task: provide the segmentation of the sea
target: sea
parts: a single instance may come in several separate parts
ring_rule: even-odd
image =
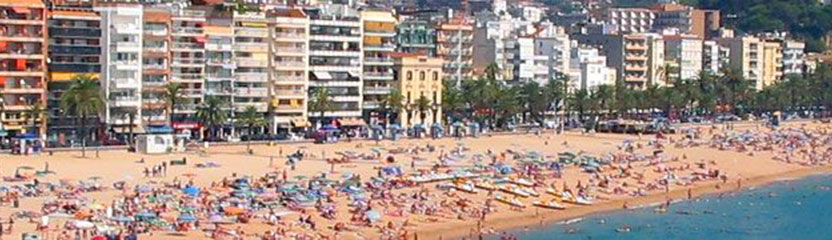
[[[832,239],[832,175],[821,175],[794,180],[782,181],[740,192],[704,196],[700,198],[672,203],[664,214],[657,210],[657,206],[644,206],[640,208],[591,215],[537,228],[521,229],[507,232],[522,240],[578,240],[601,239],[658,239],[662,240],[691,239],[724,239],[728,240],[743,239],[763,240],[768,239],[801,239],[805,240],[822,239]],[[498,240],[501,236],[488,236],[488,240]],[[553,210],[550,214],[558,214]]]

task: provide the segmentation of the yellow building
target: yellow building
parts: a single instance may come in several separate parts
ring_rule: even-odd
[[[782,49],[781,42],[776,40],[764,40],[763,45],[763,61],[762,59],[763,67],[763,81],[762,83],[763,87],[769,86],[773,85],[782,80],[783,74],[782,70],[783,66],[782,64],[783,54]]]
[[[439,58],[430,58],[422,55],[400,54],[393,54],[395,59],[395,78],[393,84],[396,89],[401,93],[404,101],[404,108],[399,115],[399,121],[403,128],[408,128],[420,124],[427,128],[436,123],[442,124],[442,111],[441,106],[442,102],[443,74],[443,59]],[[427,100],[425,104],[419,104],[422,97]]]

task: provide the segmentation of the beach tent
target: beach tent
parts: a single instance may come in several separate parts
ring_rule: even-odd
[[[39,138],[38,134],[32,133],[28,133],[26,134],[20,134],[13,137],[12,140],[13,145],[12,152],[14,154],[26,155],[31,154],[35,154],[40,153],[43,149],[44,145],[43,141]]]
[[[389,125],[388,126],[388,138],[392,140],[398,140],[402,130],[402,128],[400,125],[396,124],[391,124]]]
[[[374,125],[370,125],[371,135],[372,140],[382,140],[384,137],[384,129],[381,125],[373,124]]]
[[[425,125],[420,123],[421,124],[416,124],[411,127],[412,135],[413,137],[418,138],[422,138],[426,130],[426,129]]]
[[[443,137],[444,130],[443,126],[439,123],[434,123],[431,127],[431,134],[432,138],[437,139]]]

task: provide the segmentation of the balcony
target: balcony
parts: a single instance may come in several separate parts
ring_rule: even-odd
[[[267,111],[269,105],[265,102],[235,102],[234,105],[238,110],[243,110],[248,107],[251,106],[256,108],[258,112],[263,112]]]
[[[110,97],[109,100],[112,106],[115,107],[139,107],[141,104],[139,97],[133,96],[118,96],[116,97]]]
[[[306,91],[305,91],[301,89],[293,89],[289,90],[285,89],[276,89],[274,93],[275,97],[282,98],[302,98],[306,96]]]
[[[85,73],[101,73],[101,65],[98,63],[73,63],[55,62],[49,65],[50,71],[55,72],[64,72]]]
[[[305,110],[306,108],[302,105],[293,106],[291,105],[274,105],[274,107],[273,109],[277,112],[301,112]]]
[[[648,57],[645,55],[626,55],[625,58],[626,61],[647,61]]]
[[[213,82],[231,81],[232,79],[233,81],[234,77],[232,74],[230,74],[210,73],[206,75],[206,81]]]
[[[44,75],[45,71],[43,68],[39,67],[28,67],[23,69],[19,69],[12,67],[2,67],[4,68],[0,68],[0,76],[16,76],[25,77],[30,76],[35,77],[39,77]]]
[[[212,66],[219,66],[223,68],[230,69],[232,69],[236,67],[236,65],[232,59],[228,58],[209,58],[205,61],[207,65]]]
[[[130,41],[131,42],[117,42],[112,45],[115,49],[115,51],[129,51],[136,52],[140,50],[140,45],[138,42],[134,42]]]
[[[205,90],[205,94],[208,95],[215,95],[215,96],[219,95],[226,96],[231,95],[235,92],[230,88],[209,88]]]
[[[365,43],[363,49],[365,51],[393,51],[395,50],[397,46],[393,43],[377,44],[369,44]]]
[[[205,50],[214,51],[232,51],[232,44],[230,43],[212,43],[210,42],[205,44]]]
[[[235,36],[250,37],[267,38],[268,36],[269,30],[264,28],[252,28],[242,27],[244,28],[239,28],[235,29]]]
[[[202,83],[203,79],[203,75],[198,73],[173,73],[171,79],[171,81],[175,82],[192,83]]]
[[[373,66],[393,66],[394,62],[392,58],[376,57],[365,57],[364,60],[364,65]]]
[[[389,94],[392,90],[392,88],[390,87],[364,87],[363,92],[366,95],[384,95]]]
[[[242,97],[267,97],[269,93],[268,88],[253,88],[243,87],[239,87],[234,89],[235,96]]]
[[[172,45],[171,51],[204,51],[204,44],[200,43],[188,42],[174,42]]]
[[[4,87],[6,88],[0,88],[0,91],[2,91],[2,93],[9,94],[39,94],[44,93],[46,89],[42,88],[39,84],[33,84],[35,85],[15,86],[8,85]]]
[[[142,65],[144,70],[164,70],[168,69],[168,65],[166,64],[144,64]]]
[[[268,80],[268,73],[258,73],[256,72],[246,73],[239,72],[235,74],[237,78],[237,81],[242,82],[248,82],[252,83],[263,82],[267,82]]]
[[[29,50],[19,49],[7,49],[6,51],[0,52],[0,59],[29,59],[33,60],[38,59],[42,59],[44,56],[40,49],[33,49]]]
[[[237,67],[267,67],[268,65],[268,61],[266,60],[260,60],[248,58],[237,58],[235,59]]]
[[[276,41],[306,41],[306,34],[300,33],[279,32],[276,32],[273,39]]]
[[[363,103],[363,107],[366,109],[378,109],[381,105],[382,104],[378,101],[364,101]]]
[[[186,88],[181,90],[182,96],[188,98],[201,98],[203,94],[203,90],[202,89],[194,88]]]
[[[295,83],[300,82],[305,82],[306,78],[304,76],[290,75],[278,75],[274,76],[275,83],[279,84],[284,82],[288,83],[295,82]]]
[[[119,60],[111,62],[113,63],[111,64],[117,69],[132,70],[136,70],[140,69],[140,65],[141,66],[139,62],[135,60]]]
[[[204,60],[203,59],[195,58],[174,58],[171,62],[171,66],[176,67],[200,67],[204,64]]]
[[[90,38],[100,38],[102,34],[101,30],[96,27],[95,28],[91,27],[79,28],[71,27],[71,28],[55,26],[53,27],[49,27],[49,33],[50,37],[67,37]]]
[[[367,80],[393,80],[394,76],[395,75],[391,72],[365,72],[364,75],[364,79]]]
[[[203,34],[203,29],[200,27],[174,27],[172,31],[171,32],[172,35],[191,36],[195,36]]]
[[[251,52],[268,52],[269,48],[269,47],[268,43],[243,42],[238,42],[233,45],[233,47],[235,51]]]
[[[306,52],[305,48],[299,47],[276,47],[275,49],[275,53],[276,55],[287,54],[295,55],[300,54],[305,54]]]
[[[78,55],[101,55],[101,50],[100,46],[96,45],[75,45],[53,44],[49,44],[49,50],[50,54]]]
[[[145,25],[144,28],[144,33],[145,35],[158,36],[166,36],[168,33],[168,31],[167,27],[154,27]]]
[[[198,106],[197,104],[189,103],[183,103],[175,105],[175,108],[177,112],[192,112],[196,110]]]
[[[110,83],[112,88],[119,89],[136,89],[140,87],[139,81],[129,78],[113,78]]]
[[[114,24],[112,28],[112,29],[116,30],[114,32],[121,34],[141,34],[142,31],[140,26],[135,24]]]
[[[0,34],[0,40],[14,42],[44,42],[44,37],[42,31],[37,31],[24,33],[20,32],[12,32],[11,31]]]
[[[148,88],[161,87],[167,84],[166,83],[165,81],[143,81],[142,84],[143,87]]]
[[[397,33],[396,31],[391,31],[373,30],[369,30],[365,29],[364,33],[366,36],[370,36],[389,37],[394,37],[398,34]]]
[[[301,69],[306,67],[306,63],[302,61],[275,61],[273,65],[275,69]]]

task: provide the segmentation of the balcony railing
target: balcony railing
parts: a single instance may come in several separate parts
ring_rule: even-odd
[[[268,81],[268,74],[266,73],[235,73],[236,76],[238,81],[245,82],[264,82]]]
[[[292,47],[278,47],[274,50],[278,53],[304,53],[305,51],[305,49],[304,48]]]
[[[278,32],[276,32],[275,35],[276,38],[289,38],[296,39],[305,38],[306,36],[305,34],[297,33]]]
[[[248,88],[242,87],[244,88],[235,88],[235,91],[234,89],[236,95],[244,96],[259,97],[263,97],[268,96],[268,88]]]
[[[49,36],[66,37],[100,37],[102,33],[100,29],[90,28],[76,28],[54,27],[49,27]]]
[[[234,44],[234,50],[238,51],[259,52],[263,52],[268,51],[269,48],[268,43],[264,43],[244,42],[239,42]]]
[[[176,49],[193,50],[199,50],[204,49],[204,44],[200,43],[194,43],[178,42],[174,42],[172,45],[172,49]]]
[[[279,97],[280,96],[305,96],[306,92],[307,91],[301,90],[275,90],[275,95]]]
[[[203,29],[202,28],[194,27],[174,27],[172,31],[173,34],[201,34],[203,33]]]
[[[175,59],[171,61],[172,65],[200,65],[204,64],[204,60],[202,59],[185,58],[181,58],[179,59]]]
[[[294,76],[278,75],[276,76],[275,77],[275,81],[280,82],[284,81],[287,82],[297,82],[306,81],[305,77],[301,76]]]

